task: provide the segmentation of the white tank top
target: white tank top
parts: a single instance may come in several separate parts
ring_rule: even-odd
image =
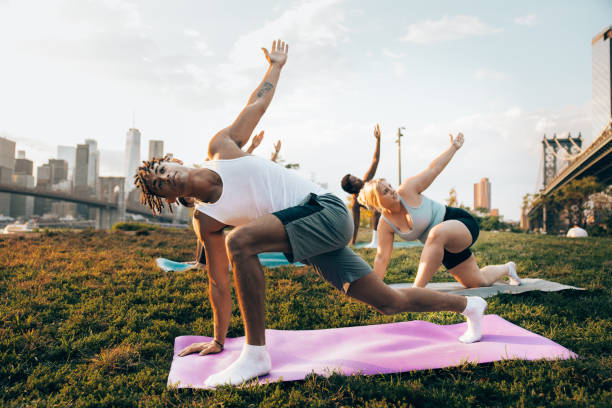
[[[225,224],[232,226],[239,226],[247,223],[263,215],[282,210],[300,204],[310,193],[321,194],[326,193],[323,188],[299,175],[296,171],[287,169],[269,160],[256,156],[249,155],[235,159],[225,160],[214,160],[203,162],[202,167],[216,172],[224,183],[220,198],[214,203],[208,203],[198,202],[195,207],[199,211]]]

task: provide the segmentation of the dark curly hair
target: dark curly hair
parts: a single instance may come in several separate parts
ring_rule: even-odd
[[[154,158],[148,161],[143,161],[143,164],[137,168],[137,171],[134,177],[134,183],[137,188],[140,188],[141,193],[140,198],[141,204],[149,206],[151,209],[154,216],[160,214],[165,206],[163,198],[155,194],[150,188],[145,181],[146,177],[152,174],[154,165],[164,162],[170,162],[171,160],[169,156],[165,156],[160,158]],[[168,202],[168,207],[171,213],[173,212],[172,205]]]
[[[347,174],[342,178],[341,183],[342,189],[346,192],[350,194],[359,194],[360,188],[358,188],[351,183],[350,178],[351,174]]]

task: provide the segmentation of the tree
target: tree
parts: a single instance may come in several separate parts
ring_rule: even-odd
[[[602,184],[598,182],[594,176],[591,176],[580,179],[576,179],[561,188],[556,195],[560,205],[566,210],[571,224],[577,224],[582,226],[586,226],[586,217],[587,205],[590,200],[590,196],[605,189]]]
[[[458,205],[457,195],[455,189],[453,188],[451,188],[449,192],[449,196],[446,201],[448,206],[451,207],[457,207]]]

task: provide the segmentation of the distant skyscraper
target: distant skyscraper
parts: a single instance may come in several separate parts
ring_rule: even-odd
[[[87,185],[95,190],[97,181],[99,174],[99,152],[97,146],[97,141],[92,139],[85,139],[85,143],[90,146],[89,147],[88,176],[87,181]]]
[[[124,173],[126,186],[124,191],[128,192],[134,188],[133,179],[137,168],[140,164],[140,144],[141,134],[139,130],[135,128],[130,128],[126,134],[126,142],[124,166]]]
[[[68,164],[65,160],[57,159],[49,159],[48,164],[50,168],[50,180],[52,185],[54,185],[66,180],[67,180],[68,170]]]
[[[8,139],[0,137],[0,183],[7,184],[12,184],[12,180],[15,164],[15,151],[16,143]],[[0,214],[6,215],[10,215],[11,194],[7,193],[0,193]]]
[[[612,117],[612,26],[609,26],[592,38],[592,125],[593,137],[598,137],[604,129]]]
[[[149,143],[149,147],[148,160],[150,160],[155,157],[163,157],[164,143],[162,140],[150,140]]]
[[[14,184],[22,187],[33,188],[35,184],[33,174],[33,161],[25,158],[25,151],[19,150],[15,162],[15,170],[12,179]],[[34,197],[22,195],[12,194],[11,197],[10,212],[10,216],[15,218],[20,217],[28,218],[32,216],[34,205]]]
[[[33,175],[33,161],[25,158],[25,156],[23,157],[18,157],[15,161],[15,165],[14,174],[28,175],[31,176]]]
[[[74,173],[76,153],[76,146],[57,146],[57,159],[65,160],[68,164],[68,179],[74,182]]]
[[[0,137],[0,167],[10,168],[12,170],[14,169],[15,161],[15,151],[16,143],[6,138]]]
[[[78,144],[76,149],[75,162],[75,169],[74,186],[75,190],[84,191],[88,185],[89,157],[89,144]]]
[[[483,208],[490,212],[491,206],[491,185],[488,178],[482,178],[480,182],[474,184],[474,209]]]

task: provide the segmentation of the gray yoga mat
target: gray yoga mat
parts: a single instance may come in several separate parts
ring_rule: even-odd
[[[445,282],[429,283],[426,288],[438,291],[467,296],[479,296],[484,298],[494,296],[498,294],[516,294],[531,291],[540,291],[547,292],[558,291],[567,289],[584,290],[583,288],[575,287],[541,279],[521,278],[521,286],[513,286],[501,283],[496,283],[490,287],[485,287],[466,289],[458,282]],[[394,288],[411,288],[413,283],[397,283],[388,285]]]

